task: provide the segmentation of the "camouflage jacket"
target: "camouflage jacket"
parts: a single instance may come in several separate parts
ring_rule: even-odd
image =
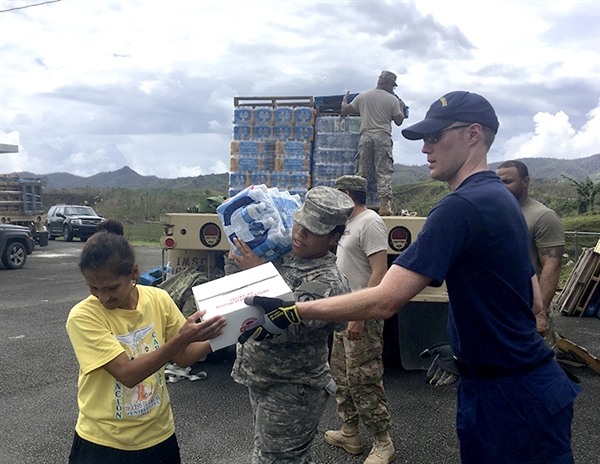
[[[267,388],[271,383],[286,382],[325,387],[331,380],[328,358],[328,338],[333,331],[345,329],[346,323],[311,320],[302,322],[298,325],[289,327],[287,331],[278,337],[260,342],[249,340],[244,344],[237,344],[237,357],[231,374],[234,380],[241,384],[257,388]],[[350,291],[348,282],[344,274],[337,268],[335,255],[328,253],[325,257],[314,259],[301,259],[289,251],[281,261],[273,262],[282,276],[294,293],[296,301],[305,301],[344,294]]]

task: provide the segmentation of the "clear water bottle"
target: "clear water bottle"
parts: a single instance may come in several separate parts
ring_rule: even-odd
[[[314,119],[315,113],[313,108],[303,107],[294,107],[294,123],[297,125],[311,125],[314,123]]]
[[[234,110],[234,114],[233,123],[236,124],[253,124],[253,109],[249,107],[236,107]]]
[[[279,107],[274,109],[273,113],[274,123],[276,125],[289,125],[293,123],[294,115],[292,107]]]
[[[258,125],[256,123],[253,129],[253,135],[255,139],[265,140],[268,139],[273,139],[273,126],[271,125]]]
[[[274,210],[265,203],[260,202],[251,204],[245,207],[241,208],[241,216],[244,221],[249,224],[248,228],[254,237],[262,235],[275,223],[275,219],[268,214],[274,214]]]
[[[334,118],[330,116],[322,116],[316,119],[316,129],[317,133],[330,133],[334,131]]]
[[[263,184],[268,186],[269,184],[270,177],[270,173],[266,171],[256,171],[250,173],[250,184],[253,185],[258,185]]]
[[[254,110],[254,122],[255,126],[258,125],[269,125],[273,124],[274,118],[274,109],[270,107],[255,107]]]
[[[251,125],[245,124],[247,125],[233,125],[233,139],[236,141],[247,140],[251,140],[253,136],[253,131]]]
[[[248,243],[265,234],[275,222],[274,216],[277,212],[265,202],[256,202],[239,208],[232,213],[231,218],[231,227],[237,237]]]
[[[270,181],[270,186],[278,188],[280,190],[287,190],[289,186],[290,176],[288,172],[275,172],[271,174]]]
[[[230,189],[242,189],[248,186],[249,184],[248,174],[239,172],[230,172]]]
[[[309,188],[310,182],[310,177],[308,173],[304,172],[296,172],[290,174],[290,182],[289,186],[290,190],[305,189]]]

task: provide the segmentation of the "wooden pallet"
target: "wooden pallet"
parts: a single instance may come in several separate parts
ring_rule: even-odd
[[[233,106],[270,106],[274,107],[283,106],[308,106],[313,107],[315,103],[314,97],[235,97],[233,100]]]
[[[301,106],[314,107],[314,98],[311,96],[265,96],[263,97],[234,97],[234,107],[243,106],[270,106],[274,107],[289,106]]]
[[[573,271],[558,298],[557,303],[561,313],[566,315],[582,317],[600,281],[600,254],[593,249],[584,249],[582,254],[579,258]]]

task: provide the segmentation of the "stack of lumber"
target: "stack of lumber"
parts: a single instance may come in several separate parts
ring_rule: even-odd
[[[561,313],[570,316],[583,316],[588,306],[598,294],[597,289],[599,288],[600,276],[600,240],[594,249],[585,249],[579,258],[573,271],[558,298],[557,303]]]

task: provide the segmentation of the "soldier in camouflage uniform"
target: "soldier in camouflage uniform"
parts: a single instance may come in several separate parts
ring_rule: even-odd
[[[350,103],[348,103],[349,91],[343,98],[341,108],[341,115],[347,115],[357,113],[361,115],[360,137],[355,166],[355,174],[368,179],[372,169],[375,168],[377,183],[377,193],[380,200],[379,214],[383,216],[391,216],[390,203],[392,197],[391,178],[393,171],[393,146],[391,120],[399,127],[404,119],[404,103],[392,92],[396,86],[396,74],[383,70],[379,76],[376,88],[360,94]]]
[[[313,463],[310,452],[320,418],[330,395],[335,394],[335,384],[331,377],[328,361],[328,339],[334,330],[343,330],[346,324],[320,321],[304,321],[277,337],[261,341],[249,339],[243,344],[237,344],[237,355],[231,376],[235,381],[248,387],[254,415],[254,445],[252,459],[253,464]],[[307,193],[305,203],[293,214],[294,224],[292,232],[292,251],[273,263],[294,293],[296,301],[305,301],[343,294],[350,291],[348,281],[336,266],[336,256],[328,250],[337,243],[344,230],[346,222],[354,206],[349,197],[334,189],[326,187],[315,187]],[[226,273],[231,273],[235,267],[245,269],[264,263],[264,257],[257,257],[242,241],[236,240],[235,244],[242,256],[232,252],[226,262]]]
[[[362,441],[359,431],[359,419],[374,437],[373,447],[364,464],[388,464],[395,458],[395,449],[388,432],[392,425],[383,384],[383,334],[384,320],[371,320],[364,321],[351,321],[345,331],[335,332],[331,358],[331,372],[338,388],[336,396],[338,414],[342,420],[342,430],[328,430],[325,434],[325,441],[332,446],[340,447],[352,454],[361,454],[363,450]],[[336,180],[334,187],[347,194],[355,204],[345,233],[337,247],[337,265],[347,277],[352,291],[378,285],[387,270],[387,231],[382,218],[365,206],[367,182],[362,176],[342,176]]]

